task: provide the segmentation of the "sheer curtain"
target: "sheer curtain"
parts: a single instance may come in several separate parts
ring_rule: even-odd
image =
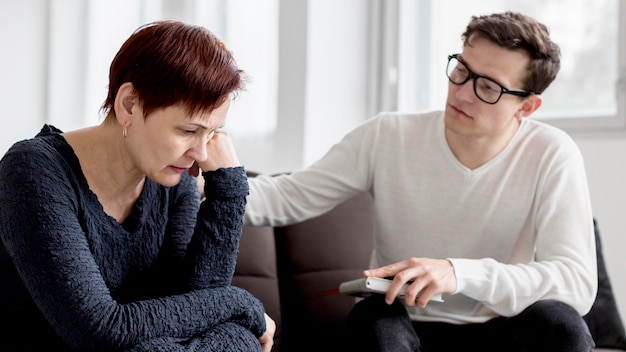
[[[230,130],[242,135],[266,133],[276,128],[277,41],[277,0],[179,0],[51,0],[49,4],[47,110],[47,120],[67,130],[97,123],[101,120],[99,109],[106,96],[109,65],[120,46],[136,28],[145,23],[160,19],[171,18],[205,26],[218,36],[231,49],[239,65],[248,75],[252,83],[238,97],[231,109],[227,125]]]

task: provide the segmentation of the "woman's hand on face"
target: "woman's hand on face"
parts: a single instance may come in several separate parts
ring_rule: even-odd
[[[215,130],[212,134],[206,146],[207,154],[207,160],[201,163],[195,162],[189,170],[189,174],[195,177],[198,183],[198,189],[200,193],[200,199],[204,199],[204,178],[201,174],[201,171],[214,171],[220,168],[234,167],[242,165],[239,161],[231,138],[229,134],[222,130]]]
[[[207,160],[201,163],[197,163],[202,171],[214,171],[220,168],[224,168],[242,166],[237,156],[233,141],[229,134],[223,130],[216,130],[213,134],[206,146],[208,156]]]
[[[274,342],[273,340],[276,329],[276,325],[273,319],[271,318],[265,312],[266,329],[265,333],[259,338],[262,348],[263,352],[270,352],[272,348]]]

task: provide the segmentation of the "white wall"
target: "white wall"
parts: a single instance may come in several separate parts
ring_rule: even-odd
[[[314,0],[285,0],[281,6],[292,6],[290,16],[281,15],[281,25],[288,26],[292,32],[282,35],[281,43],[291,43],[281,48],[281,87],[279,93],[279,129],[268,135],[235,140],[241,159],[248,169],[271,173],[292,170],[308,164],[322,156],[328,148],[348,131],[366,118],[367,94],[364,81],[367,74],[367,27],[365,12],[368,1],[356,0]],[[4,46],[0,58],[0,155],[17,140],[33,136],[47,119],[46,114],[50,106],[45,97],[47,71],[46,28],[48,0],[26,0],[18,1],[0,0],[0,42]],[[585,157],[594,212],[601,229],[606,260],[622,317],[626,319],[626,257],[623,252],[626,247],[626,131],[602,134],[573,135]],[[96,111],[91,121],[97,121]]]
[[[582,151],[585,161],[592,203],[592,207],[599,226],[607,269],[612,282],[617,301],[620,314],[626,324],[626,177],[626,133],[616,133],[601,135],[572,135]]]
[[[44,40],[47,17],[45,4],[40,1],[27,0],[23,1],[16,1],[0,0],[0,42],[3,48],[0,61],[0,153],[4,154],[10,145],[17,140],[31,136],[40,129],[45,117],[47,106],[45,94],[46,90],[47,63],[46,59],[47,51]]]

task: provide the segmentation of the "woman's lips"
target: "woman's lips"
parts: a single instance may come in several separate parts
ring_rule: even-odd
[[[170,168],[176,172],[181,173],[188,169],[189,168],[183,168],[171,165]]]

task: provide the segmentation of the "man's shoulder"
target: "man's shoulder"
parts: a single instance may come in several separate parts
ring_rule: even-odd
[[[384,119],[414,120],[424,120],[440,118],[444,112],[440,110],[432,110],[434,111],[416,112],[392,111],[386,111],[378,113],[375,118]]]
[[[439,123],[443,123],[443,111],[415,112],[408,112],[394,111],[392,112],[380,112],[373,120],[377,123],[387,126],[398,126],[405,127],[409,125],[418,125],[422,126],[429,125],[435,125]]]
[[[550,141],[554,143],[573,143],[573,140],[570,135],[563,130],[542,121],[534,119],[527,118],[522,121],[523,130],[522,130],[525,135],[535,138],[540,139],[545,139],[546,141]]]
[[[544,122],[532,119],[524,119],[523,122],[519,139],[526,141],[526,145],[531,147],[537,151],[541,151],[544,153],[565,155],[578,154],[580,153],[577,145],[571,136],[563,130]]]

